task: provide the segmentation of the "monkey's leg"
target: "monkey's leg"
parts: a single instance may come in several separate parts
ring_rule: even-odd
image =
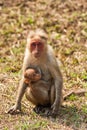
[[[30,85],[26,90],[25,97],[26,95],[27,100],[29,100],[32,104],[37,105],[38,105],[38,101],[36,99],[33,95],[31,89]]]
[[[44,90],[39,87],[38,88],[35,86],[33,86],[33,89],[29,87],[27,89],[26,94],[26,98],[35,105],[37,106],[34,108],[34,111],[37,113],[44,112],[45,111],[45,107],[49,106],[47,105],[50,104],[49,99],[48,91]]]
[[[50,95],[50,99],[51,105],[54,103],[55,97],[55,86],[53,84],[51,87]]]
[[[50,98],[50,107],[47,108],[46,113],[45,111],[46,116],[52,116],[54,117],[57,116],[52,113],[52,108],[51,107],[53,104],[55,100],[55,86],[53,85],[52,84],[51,89],[49,94]]]

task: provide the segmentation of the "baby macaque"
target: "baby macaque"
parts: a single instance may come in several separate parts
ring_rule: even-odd
[[[32,82],[35,82],[41,79],[41,76],[40,71],[38,72],[39,71],[31,68],[28,69],[27,68],[24,74],[24,81],[27,85],[28,84]]]

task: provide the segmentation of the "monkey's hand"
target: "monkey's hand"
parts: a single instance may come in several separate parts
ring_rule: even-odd
[[[56,102],[53,102],[55,103],[51,106],[52,112],[53,117],[56,117],[58,114],[59,109],[60,105],[60,100]]]
[[[7,113],[13,114],[17,114],[21,113],[21,105],[18,104],[17,106],[16,104],[10,108]]]
[[[25,78],[24,82],[27,84],[31,83],[30,82],[30,79],[26,78]]]
[[[50,117],[56,118],[56,117],[58,114],[59,107],[57,103],[57,105],[54,103],[51,107],[47,113],[47,116],[52,116]]]

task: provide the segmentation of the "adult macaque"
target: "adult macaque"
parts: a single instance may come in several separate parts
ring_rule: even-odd
[[[32,30],[28,36],[27,40],[27,44],[25,54],[23,65],[23,72],[22,79],[21,79],[18,91],[18,94],[15,105],[7,112],[13,114],[14,114],[20,111],[21,111],[21,101],[24,94],[25,93],[28,100],[34,104],[36,106],[34,110],[38,113],[44,108],[49,105],[49,110],[47,113],[47,115],[54,116],[57,114],[61,103],[62,91],[63,81],[62,76],[60,70],[58,66],[58,64],[54,55],[53,50],[50,45],[47,45],[47,37],[46,33],[41,30],[36,30],[35,32],[33,31]],[[37,80],[36,82],[32,82],[31,85],[26,84],[24,81],[25,81],[24,74],[26,70],[28,67],[31,68],[39,68],[41,71],[41,79]]]
[[[40,70],[36,70],[31,68],[30,70],[30,68],[26,70],[24,74],[25,81],[23,81],[27,84],[30,84],[31,82],[35,82],[41,79],[41,71]]]

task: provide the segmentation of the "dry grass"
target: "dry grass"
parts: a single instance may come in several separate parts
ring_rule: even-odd
[[[48,0],[17,0],[13,1],[11,0],[7,1],[5,0],[1,0],[0,3],[0,129],[3,130],[40,130],[38,129],[45,130],[87,130],[87,92],[83,95],[77,95],[71,94],[63,103],[63,107],[62,107],[58,116],[56,119],[51,119],[37,115],[32,110],[33,106],[23,97],[22,106],[23,113],[18,115],[10,115],[5,113],[9,108],[11,106],[15,103],[16,92],[20,78],[22,62],[24,53],[24,49],[26,44],[26,38],[29,31],[33,29],[40,28],[46,30],[49,36],[49,40],[48,43],[52,45],[55,51],[56,56],[58,57],[61,63],[61,67],[63,75],[64,81],[64,88],[63,90],[65,94],[71,91],[76,91],[82,89],[87,90],[87,4],[86,0],[72,0],[74,1],[68,0],[54,0],[56,1],[51,0],[47,1]]]

